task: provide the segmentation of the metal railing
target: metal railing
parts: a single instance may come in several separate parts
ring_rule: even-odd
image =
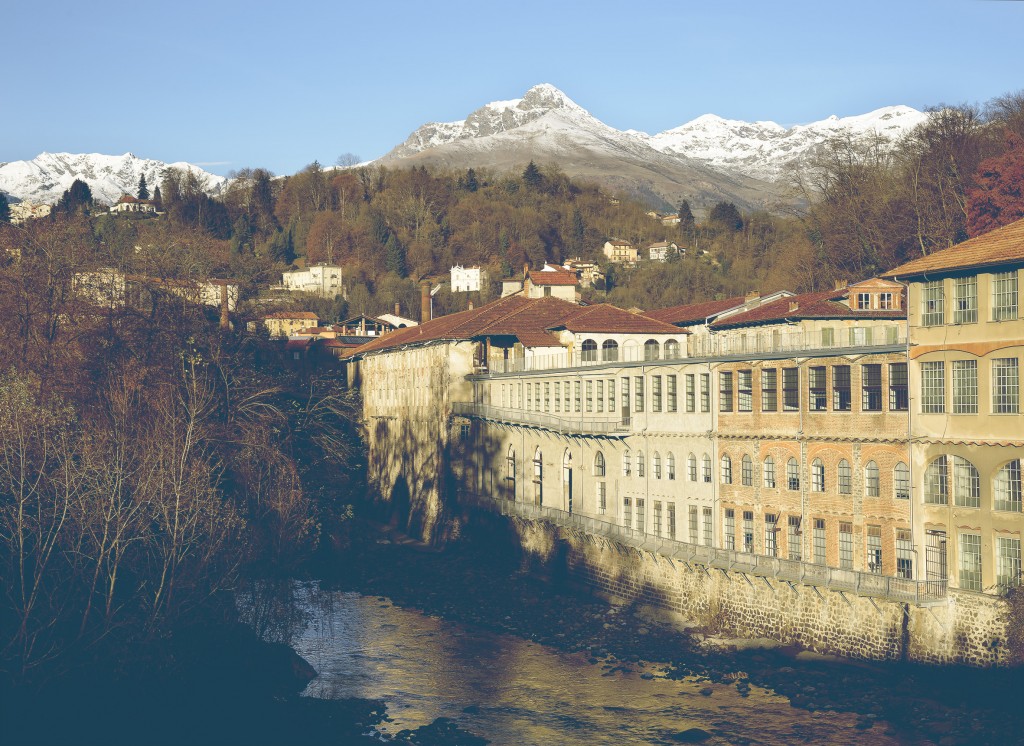
[[[564,417],[548,414],[470,402],[451,402],[452,414],[457,415],[538,427],[560,433],[625,434],[629,431],[629,421],[621,418],[595,418],[587,416]]]
[[[924,581],[874,574],[690,543],[650,534],[590,517],[545,506],[463,492],[459,499],[507,516],[517,516],[533,520],[542,520],[659,554],[679,561],[786,582],[825,588],[829,590],[918,605],[945,601],[947,589],[946,581]]]
[[[721,358],[808,352],[860,350],[864,348],[906,345],[906,330],[903,324],[886,325],[839,327],[824,332],[820,330],[743,332],[725,332],[709,335],[690,335],[673,348],[663,344],[654,349],[638,343],[621,345],[613,350],[596,349],[585,352],[577,348],[570,353],[568,348],[558,352],[521,358],[506,358],[493,355],[477,373],[503,374],[644,362],[653,364],[696,359]]]

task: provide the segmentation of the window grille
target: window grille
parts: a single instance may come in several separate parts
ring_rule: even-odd
[[[868,525],[867,528],[867,567],[869,572],[877,574],[882,574],[882,556],[881,527]]]
[[[597,484],[597,506],[598,514],[603,515],[606,513],[606,483],[600,480]]]
[[[733,409],[733,389],[732,372],[728,371],[723,371],[719,373],[720,383],[720,412],[731,412]]]
[[[847,522],[840,522],[839,527],[839,563],[841,569],[853,569],[853,541],[852,524]]]
[[[695,378],[694,374],[686,374],[685,378],[686,394],[686,412],[695,412]]]
[[[747,553],[754,553],[753,511],[743,511],[743,551]]]
[[[625,497],[623,500],[623,526],[631,529],[632,521],[631,498]]]
[[[982,583],[981,536],[976,534],[960,533],[959,538],[960,559],[959,574],[959,587],[965,590],[982,591]]]
[[[1019,412],[1019,367],[1017,358],[1000,358],[992,360],[992,412],[999,414],[1015,414]]]
[[[638,450],[636,459],[637,471],[637,476],[642,479],[645,475],[645,459],[643,450]]]
[[[978,394],[977,361],[973,360],[957,360],[952,362],[951,370],[952,374],[952,410],[954,414],[972,414],[978,412]]]
[[[644,376],[634,376],[634,412],[644,412],[645,400]]]
[[[1005,511],[1022,512],[1022,488],[1021,465],[1020,459],[1015,459],[1002,466],[995,477],[994,492],[994,509],[998,511]]]
[[[688,481],[695,482],[697,481],[697,465],[696,458],[692,453],[687,456]]]
[[[889,366],[889,407],[891,411],[907,411],[909,407],[907,363],[891,363]]]
[[[763,484],[765,488],[776,489],[776,483],[775,464],[774,460],[771,456],[767,456],[764,461],[763,466]]]
[[[834,329],[830,327],[821,328],[821,346],[826,348],[833,347],[835,343],[834,340]]]
[[[659,501],[655,501],[653,505],[653,532],[655,536],[662,536],[662,503]]]
[[[894,472],[894,497],[897,499],[910,499],[910,477],[908,465],[900,461],[895,467]]]
[[[555,382],[554,387],[554,410],[557,414],[561,411],[561,382]]]
[[[737,374],[738,412],[752,412],[752,370],[739,370]]]
[[[942,325],[944,321],[944,297],[943,282],[939,280],[925,283],[922,288],[922,311],[921,324],[926,327]]]
[[[812,533],[813,561],[818,564],[825,565],[827,556],[826,552],[827,548],[826,541],[826,527],[824,519],[815,519]]]
[[[1018,318],[1018,281],[1017,270],[993,274],[992,279],[992,320],[997,321],[1014,320]]]
[[[977,323],[977,276],[957,278],[954,281],[954,324]]]
[[[564,412],[568,415],[571,411],[571,387],[569,381],[565,381],[563,386],[564,400]]]
[[[914,551],[910,531],[903,529],[896,530],[896,573],[897,577],[909,579],[913,579],[913,557]]]
[[[677,375],[667,375],[667,412],[672,413],[677,412]]]
[[[698,516],[698,510],[696,506],[689,506],[688,511],[689,542],[692,544],[698,544],[699,533]]]
[[[812,479],[812,491],[817,492],[824,492],[825,486],[825,470],[823,462],[819,459],[814,459],[812,463],[811,473]]]
[[[551,387],[550,383],[546,382],[544,384],[544,412],[551,412]]]
[[[778,516],[775,514],[765,514],[765,555],[773,557],[777,556],[777,543],[776,539],[777,525],[777,520]]]
[[[597,451],[594,458],[594,477],[602,478],[606,476],[606,463],[602,451]]]
[[[777,411],[778,402],[777,399],[777,369],[761,369],[762,398],[762,411],[769,412],[773,412]]]
[[[721,484],[732,484],[732,469],[731,460],[728,455],[723,455],[720,462],[721,472]]]
[[[615,379],[608,379],[607,384],[608,412],[613,413],[615,412],[616,403],[615,394]]]
[[[879,469],[876,462],[872,460],[867,463],[865,467],[865,494],[869,497],[880,497],[880,478]]]
[[[788,559],[798,561],[802,560],[801,529],[801,516],[789,516],[787,528],[787,541]]]
[[[591,414],[594,410],[593,392],[594,393],[593,381],[589,380],[585,381],[586,403],[586,412]]]
[[[666,473],[668,480],[676,480],[675,458],[673,452],[668,452],[666,458]]]
[[[676,537],[676,508],[674,503],[668,503],[667,509],[668,527],[668,535],[673,541]]]
[[[921,413],[941,413],[945,411],[945,393],[944,362],[940,361],[921,363]]]
[[[926,468],[924,479],[924,500],[926,504],[937,504],[946,505],[949,501],[949,484],[948,473],[949,469],[947,457],[943,455],[932,461]]]
[[[753,486],[753,471],[752,460],[750,456],[744,453],[741,463],[741,474],[742,484],[745,486]]]
[[[646,531],[645,518],[646,520],[645,502],[644,498],[636,498],[635,502],[636,514],[636,530],[642,533]]]
[[[574,412],[579,413],[581,412],[581,391],[582,387],[580,381],[575,381],[573,386],[574,398]]]
[[[631,455],[629,450],[624,450],[622,457],[622,472],[624,477],[631,477]]]
[[[852,471],[849,462],[843,458],[838,465],[838,488],[840,494],[851,494],[852,490]]]
[[[604,380],[602,379],[596,381],[596,408],[598,413],[603,413],[604,409]]]
[[[882,383],[881,364],[865,364],[861,366],[862,386],[862,411],[869,412],[882,411]]]
[[[809,397],[809,409],[812,411],[824,411],[827,407],[826,368],[823,366],[814,366],[809,369],[808,383]]]
[[[662,376],[652,376],[652,411],[657,413],[662,411]]]
[[[700,375],[700,388],[701,410],[702,413],[706,413],[710,412],[710,374],[704,373]]]
[[[1020,585],[1021,579],[1021,543],[1019,538],[997,537],[997,584],[1001,591],[1005,592]]]
[[[726,509],[724,512],[724,524],[723,528],[725,549],[735,550],[736,546],[735,541],[735,511],[732,509]]]
[[[787,463],[787,477],[788,489],[792,491],[799,491],[800,487],[800,483],[799,466],[795,458],[790,458]]]
[[[960,507],[970,507],[975,508],[980,507],[980,475],[976,468],[970,461],[958,456],[953,456],[953,471],[954,483],[953,487],[954,499],[954,504]]]
[[[705,546],[713,546],[713,529],[712,508],[705,507],[702,512],[703,516],[703,542]]]
[[[880,310],[893,310],[895,307],[893,301],[894,298],[893,293],[889,292],[878,293],[878,306]]]
[[[653,469],[655,479],[662,479],[662,464],[661,457],[659,452],[654,452],[652,459]]]
[[[712,471],[711,458],[706,454],[702,456],[702,481],[705,483],[712,483]]]
[[[833,367],[833,409],[836,411],[850,411],[852,406],[851,389],[851,367],[847,365],[838,365]]]

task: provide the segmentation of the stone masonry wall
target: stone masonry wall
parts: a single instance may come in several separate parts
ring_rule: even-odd
[[[511,518],[518,541],[527,557],[543,565],[562,565],[570,577],[613,599],[636,602],[670,612],[690,622],[746,638],[766,637],[821,653],[876,660],[907,660],[932,663],[956,663],[984,666],[1003,663],[1006,630],[1004,601],[990,596],[953,592],[943,605],[924,607],[862,597],[688,564],[545,522]]]

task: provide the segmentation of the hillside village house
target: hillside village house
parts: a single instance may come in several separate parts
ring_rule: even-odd
[[[638,258],[638,252],[636,248],[627,241],[619,240],[610,240],[605,242],[602,251],[604,255],[610,262],[617,263],[635,263]]]
[[[282,286],[287,291],[298,291],[311,293],[326,298],[333,298],[344,293],[342,282],[342,267],[336,265],[322,264],[315,264],[303,269],[297,269],[284,272],[282,276]]]
[[[473,292],[480,291],[487,279],[487,273],[480,266],[470,267],[463,267],[459,264],[450,269],[450,280],[451,292]]]
[[[665,226],[678,225],[680,222],[680,218],[678,214],[670,214],[668,215],[664,215],[660,217],[661,224]]]
[[[93,271],[76,273],[73,279],[74,291],[94,303],[110,307],[120,307],[130,302],[136,303],[148,293],[165,292],[199,305],[215,307],[224,306],[226,311],[234,313],[239,297],[239,286],[237,282],[223,279],[192,280],[188,279],[164,279],[125,274],[114,268],[101,268]]]
[[[305,330],[319,325],[319,318],[315,313],[304,311],[277,311],[264,316],[264,325],[270,336],[275,338],[296,336]]]
[[[579,280],[580,287],[586,288],[593,287],[596,283],[604,281],[605,277],[598,264],[588,261],[584,261],[579,257],[566,261],[563,265],[564,269],[575,273]]]
[[[140,199],[124,193],[117,202],[108,210],[112,213],[143,213],[156,214],[156,207],[152,200],[146,200]]]
[[[681,252],[676,242],[666,241],[660,241],[651,244],[647,247],[649,259],[653,261],[665,262],[671,257],[681,253],[685,255],[685,248]]]
[[[575,272],[567,270],[562,267],[545,263],[542,270],[531,270],[528,266],[524,268],[523,294],[528,298],[555,297],[573,303],[578,302],[579,298],[578,286],[579,282]]]

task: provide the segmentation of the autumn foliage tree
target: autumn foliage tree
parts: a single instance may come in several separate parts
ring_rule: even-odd
[[[1012,132],[1007,132],[1005,153],[981,162],[976,177],[976,185],[968,194],[968,232],[975,236],[1024,218],[1024,138]]]

